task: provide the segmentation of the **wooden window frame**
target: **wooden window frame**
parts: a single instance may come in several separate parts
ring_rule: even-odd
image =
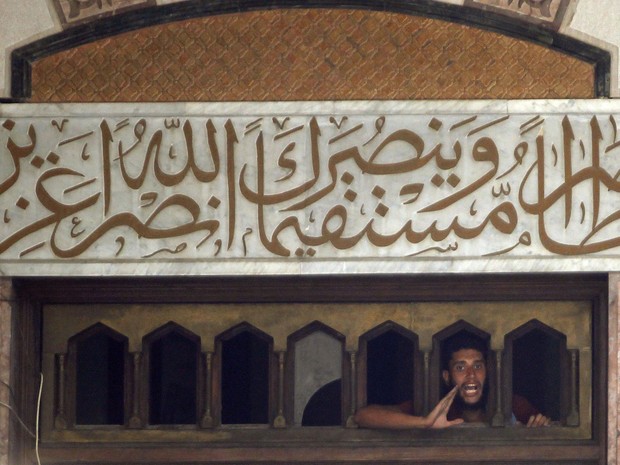
[[[12,377],[15,381],[17,404],[25,420],[34,423],[38,385],[32,383],[41,369],[41,320],[43,307],[52,304],[188,303],[331,302],[396,302],[564,300],[589,301],[592,309],[592,439],[554,439],[552,432],[487,428],[482,436],[479,428],[396,432],[339,427],[267,429],[247,431],[216,442],[180,442],[176,444],[158,444],[127,442],[110,444],[102,442],[41,443],[39,449],[43,464],[61,463],[152,464],[187,462],[206,464],[241,463],[361,463],[378,462],[395,464],[432,462],[437,464],[490,462],[498,464],[549,463],[602,465],[606,463],[607,409],[607,310],[608,276],[604,274],[507,274],[501,275],[451,275],[437,276],[403,275],[230,277],[93,279],[81,278],[14,279],[18,310],[13,313],[14,326],[21,336],[15,343]],[[34,443],[14,426],[12,430],[11,464],[32,463]],[[343,415],[347,410],[349,399],[343,402]],[[546,440],[531,442],[542,435]]]

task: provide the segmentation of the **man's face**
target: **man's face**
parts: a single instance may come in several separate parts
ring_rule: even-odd
[[[458,387],[458,395],[466,405],[474,406],[482,399],[486,377],[486,364],[483,355],[478,350],[472,349],[462,349],[453,353],[449,365],[449,370],[444,370],[442,374],[446,383]]]

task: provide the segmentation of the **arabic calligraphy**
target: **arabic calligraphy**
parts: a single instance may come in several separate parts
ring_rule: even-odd
[[[0,259],[30,259],[165,260],[221,258],[284,258],[307,259],[380,257],[417,259],[434,258],[549,256],[616,254],[620,251],[620,145],[616,115],[516,114],[363,114],[252,116],[194,115],[9,117],[0,120],[0,207],[4,224],[0,238]]]
[[[104,15],[111,15],[127,9],[152,5],[156,3],[152,0],[54,0],[54,5],[62,24],[69,25],[79,22],[100,17]]]
[[[500,12],[517,14],[521,17],[524,16],[530,20],[536,20],[540,22],[553,23],[557,28],[569,4],[568,0],[466,0],[465,5],[480,8],[491,8]]]

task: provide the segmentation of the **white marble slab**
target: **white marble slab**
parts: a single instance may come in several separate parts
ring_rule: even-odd
[[[7,275],[152,275],[497,272],[614,271],[620,269],[620,102],[611,100],[537,100],[529,101],[388,101],[228,103],[0,105],[0,214],[3,218],[0,240],[0,273]]]

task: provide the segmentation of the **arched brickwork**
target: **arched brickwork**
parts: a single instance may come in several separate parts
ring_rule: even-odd
[[[533,41],[516,38],[514,27],[505,34],[436,18],[444,12],[433,15],[418,16],[415,11],[397,12],[332,8],[276,9],[221,13],[212,10],[207,16],[180,19],[151,26],[139,28],[127,21],[126,33],[120,25],[111,30],[105,19],[90,24],[90,30],[100,32],[87,36],[83,26],[16,51],[13,58],[14,87],[19,94],[20,63],[33,73],[22,78],[31,89],[33,102],[122,101],[233,101],[391,99],[591,98],[601,94],[600,63],[578,51],[579,43],[563,44],[545,32],[535,37],[540,42],[554,42],[555,49]],[[561,46],[573,49],[574,57],[559,50]],[[447,19],[454,20],[454,12],[447,10]],[[160,7],[151,10],[156,11],[166,12]]]

